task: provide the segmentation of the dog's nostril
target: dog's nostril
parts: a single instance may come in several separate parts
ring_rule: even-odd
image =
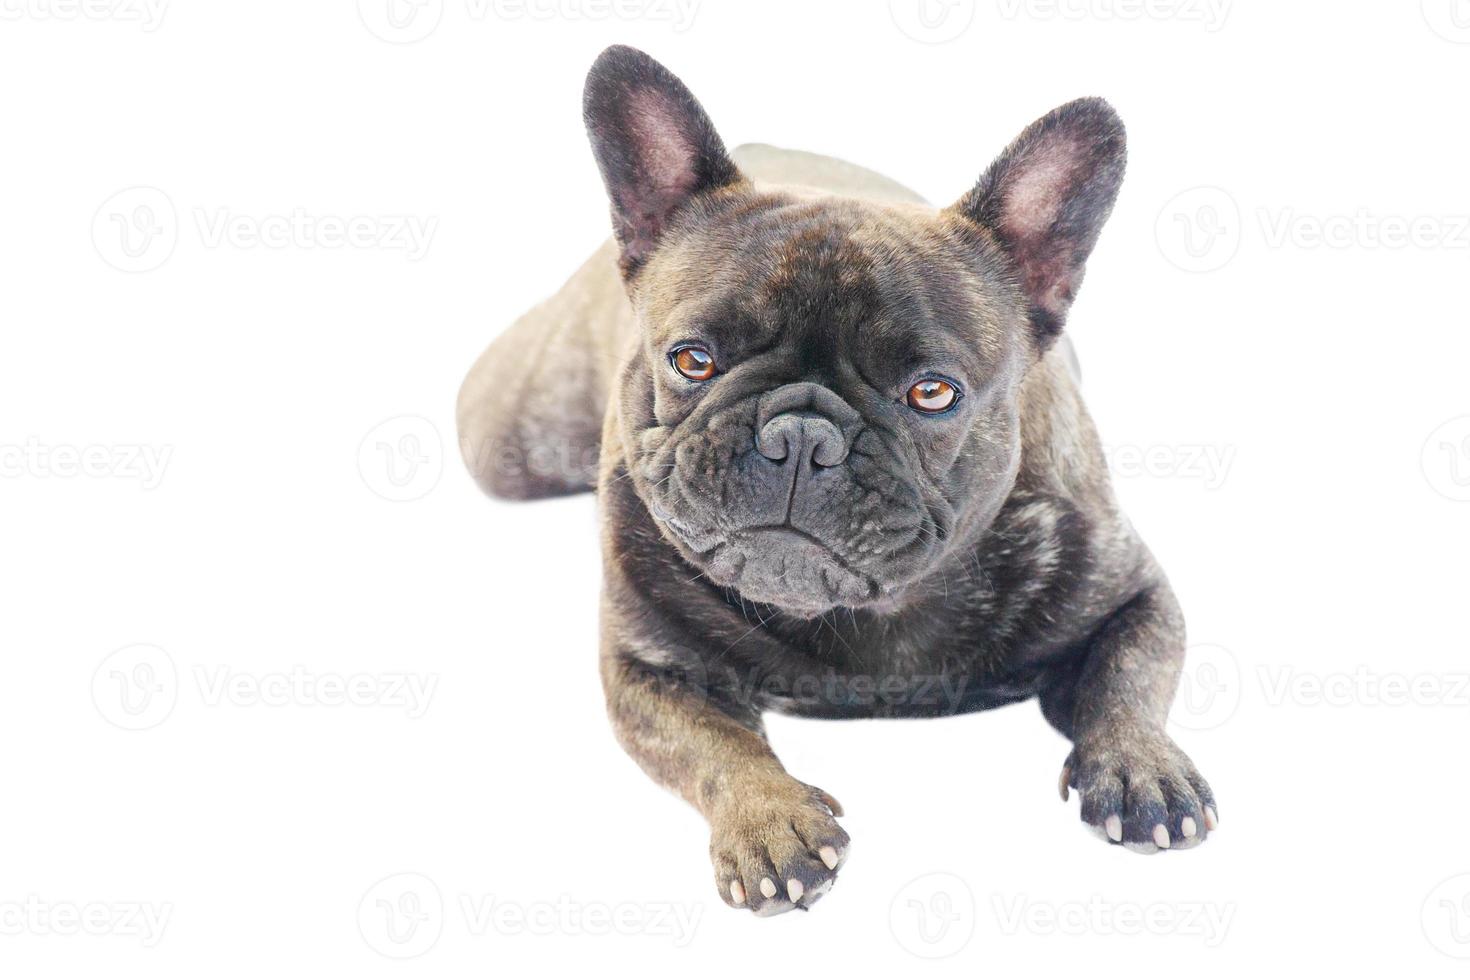
[[[771,461],[780,462],[788,458],[791,454],[793,439],[800,440],[800,420],[790,416],[781,416],[767,423],[759,432],[757,438],[757,447],[761,454]]]

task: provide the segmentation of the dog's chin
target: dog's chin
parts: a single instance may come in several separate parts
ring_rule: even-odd
[[[729,587],[750,601],[769,604],[798,617],[815,618],[835,608],[863,606],[878,597],[879,589],[871,579],[850,568],[817,538],[788,527],[764,527],[733,532],[707,555],[703,564],[706,578],[719,585]]]

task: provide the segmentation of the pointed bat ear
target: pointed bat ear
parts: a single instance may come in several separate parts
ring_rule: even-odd
[[[1104,99],[1081,99],[1059,107],[1028,127],[1001,155],[953,209],[989,230],[1005,250],[1031,306],[1031,319],[1041,348],[1049,346],[1063,330],[1067,313],[1083,277],[1085,263],[1112,208],[1125,172],[1126,138],[1122,121]]]
[[[620,264],[625,279],[630,279],[649,257],[672,216],[698,195],[740,182],[741,177],[704,110],[678,78],[643,52],[624,46],[611,46],[600,55],[589,72],[584,93],[584,118],[592,147],[610,199],[614,232],[622,251]]]

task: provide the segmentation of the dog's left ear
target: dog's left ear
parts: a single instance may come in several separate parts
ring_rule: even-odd
[[[653,250],[671,217],[698,195],[733,184],[742,179],[706,113],[685,85],[662,65],[638,49],[620,45],[607,48],[590,69],[584,92],[584,121],[610,199],[615,236],[622,249],[620,264],[625,278],[632,278]]]
[[[1081,99],[1057,108],[1027,128],[986,171],[973,190],[952,207],[991,232],[1007,252],[1031,306],[1031,319],[1041,348],[1046,349],[1062,331],[1066,316],[1083,276],[1084,265],[1113,206],[1123,178],[1126,155],[1126,132],[1116,112],[1101,98]]]

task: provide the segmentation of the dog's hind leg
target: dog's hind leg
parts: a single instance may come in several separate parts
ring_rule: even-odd
[[[469,371],[460,389],[456,412],[460,451],[472,475],[487,494],[505,499],[526,500],[588,491],[595,485],[600,440],[614,351],[630,312],[616,269],[616,251],[604,246],[556,294],[520,318],[481,354]]]

